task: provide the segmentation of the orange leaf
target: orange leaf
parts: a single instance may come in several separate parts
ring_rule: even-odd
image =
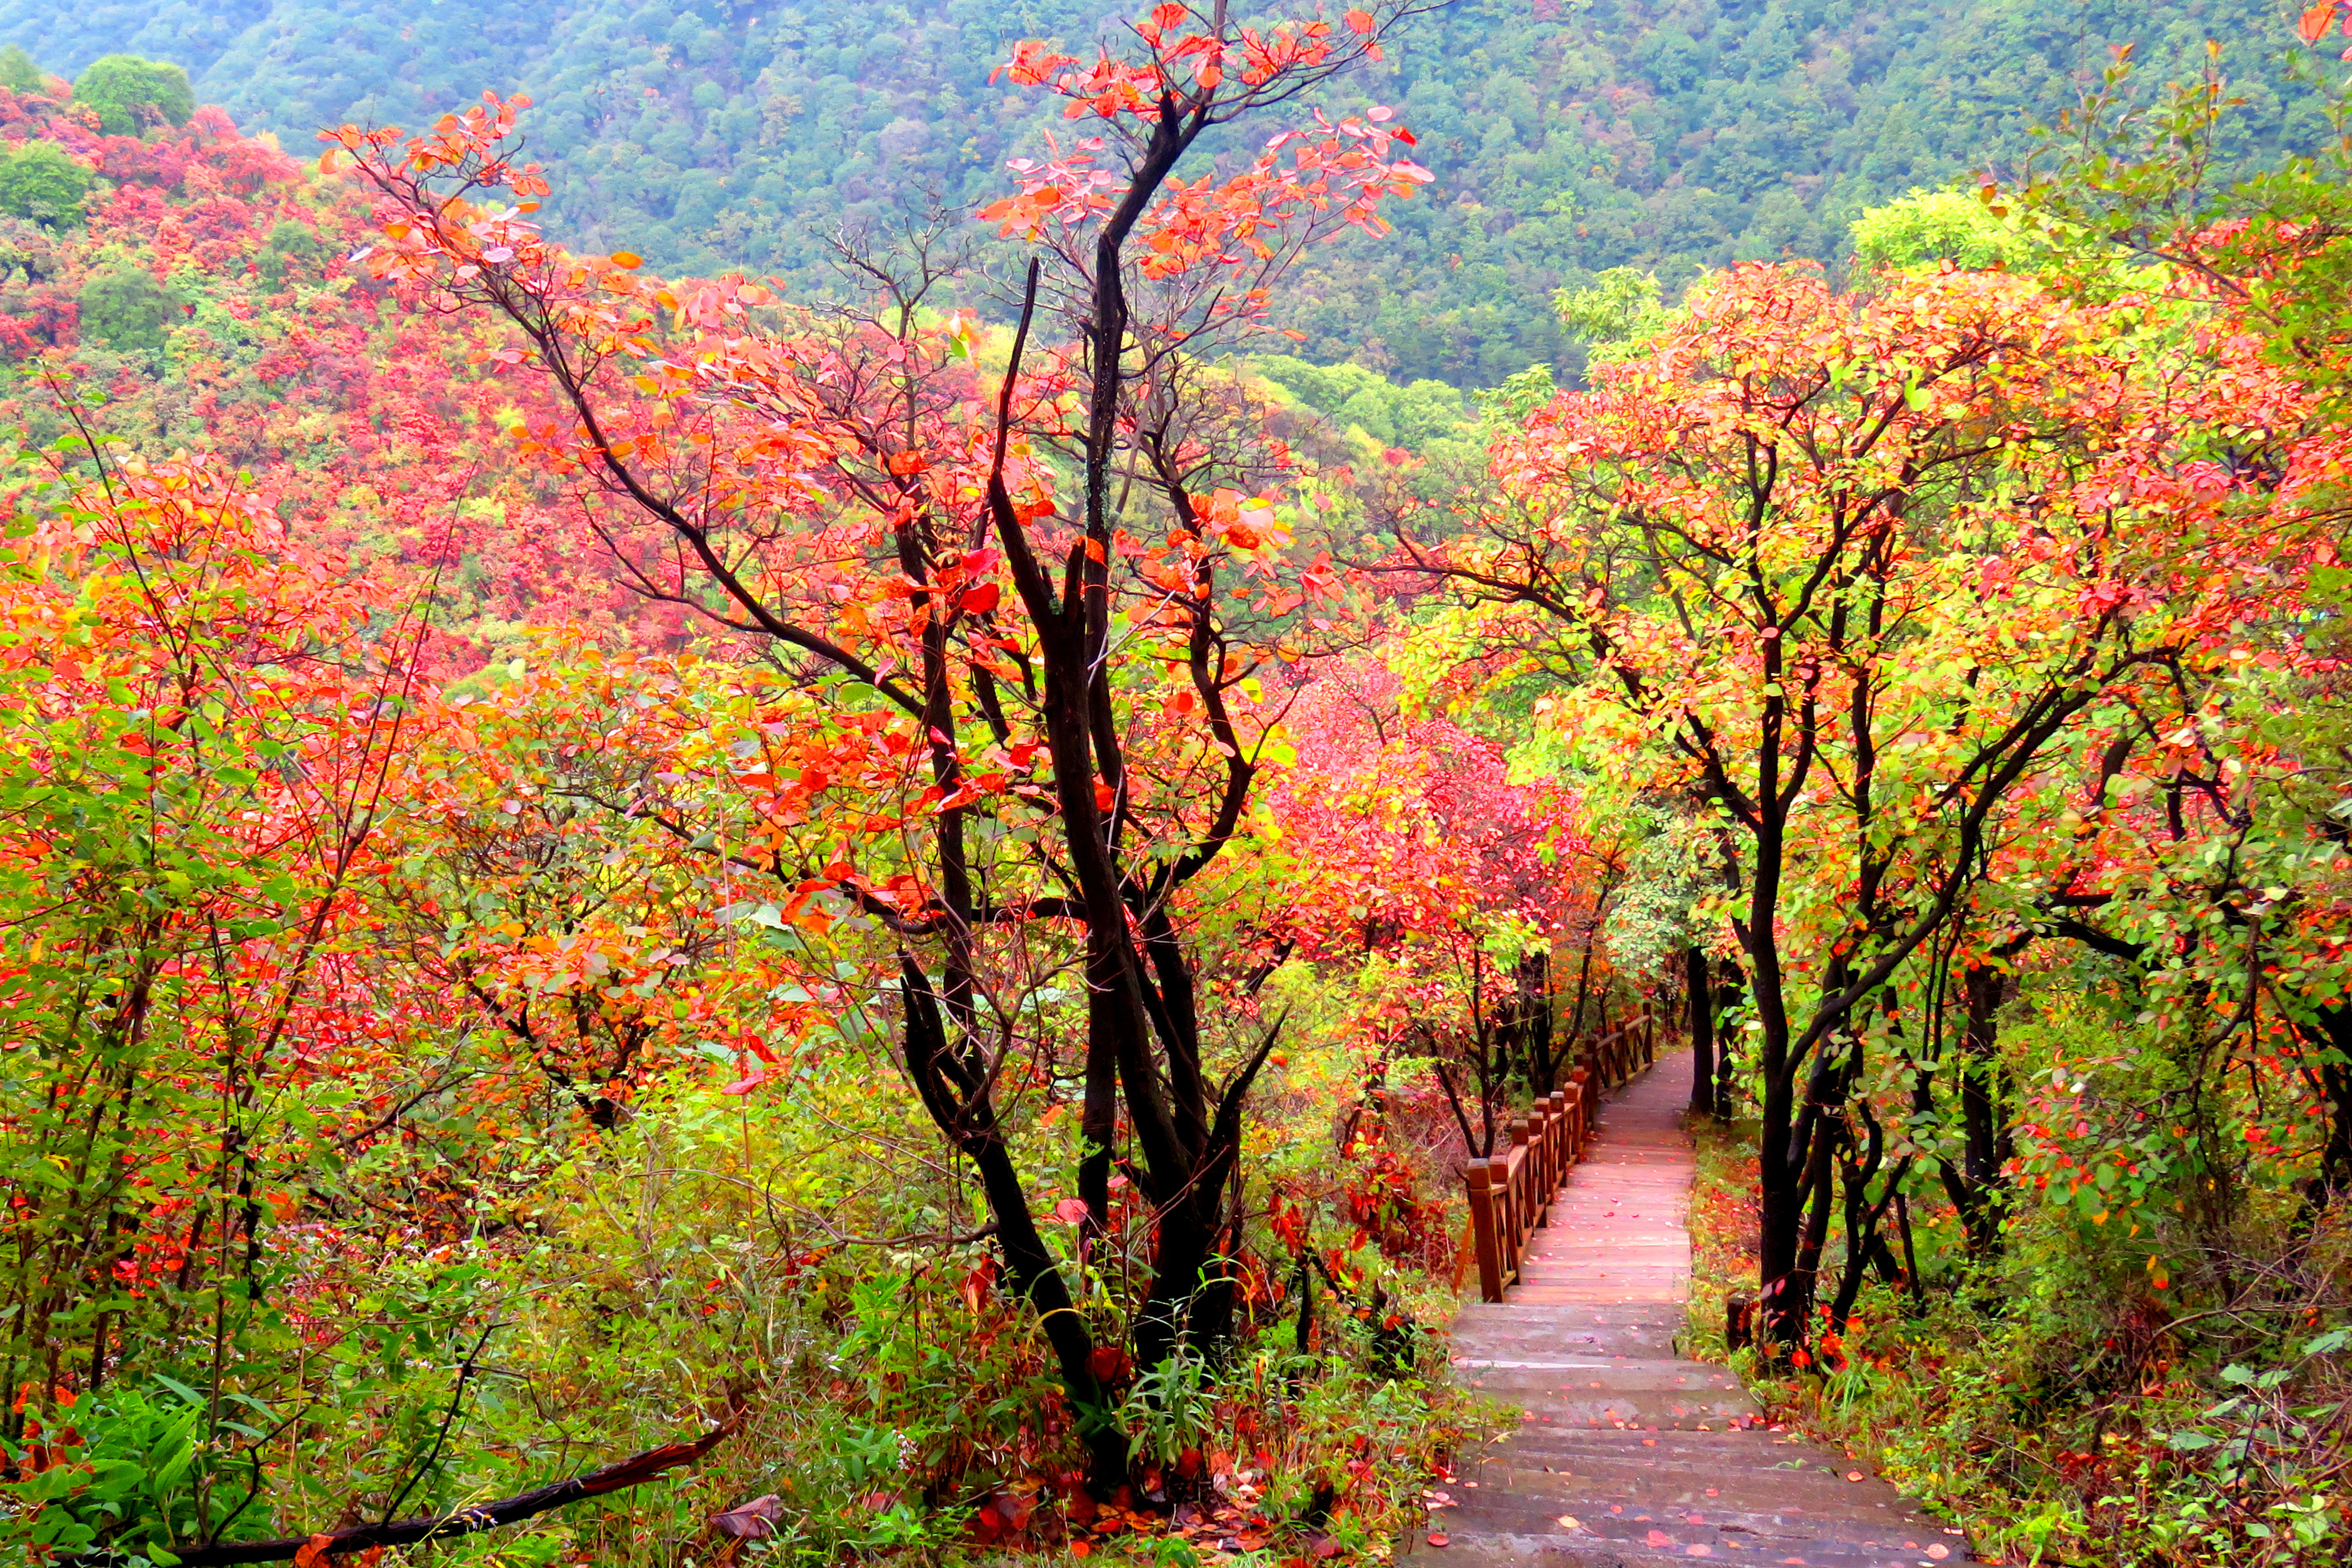
[[[625,251],[615,251],[609,258],[613,265],[623,269],[635,269],[642,265],[642,258],[635,253]]]
[[[293,1560],[295,1568],[325,1568],[329,1551],[334,1538],[330,1534],[322,1532],[312,1536],[299,1549]]]
[[[2326,34],[2335,16],[2336,7],[2333,0],[2323,0],[2322,4],[2316,5],[2305,11],[2299,18],[2296,29],[2300,37],[2307,44],[2315,44]]]
[[[1343,14],[1343,21],[1349,29],[1359,34],[1368,35],[1373,32],[1376,25],[1373,17],[1368,13],[1360,9],[1350,9]]]

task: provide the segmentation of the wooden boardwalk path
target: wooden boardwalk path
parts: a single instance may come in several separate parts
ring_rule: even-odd
[[[1727,1369],[1679,1358],[1674,1342],[1685,1328],[1691,1268],[1686,1216],[1696,1158],[1680,1120],[1689,1093],[1687,1053],[1668,1057],[1605,1101],[1590,1154],[1572,1169],[1528,1249],[1521,1280],[1500,1303],[1465,1305],[1454,1328],[1454,1364],[1468,1384],[1519,1408],[1518,1428],[1464,1458],[1406,1557],[1418,1568],[1535,1563],[1556,1568],[1626,1568],[1701,1559],[1813,1568],[1935,1568],[1964,1560],[1966,1544],[1839,1453],[1769,1426]]]

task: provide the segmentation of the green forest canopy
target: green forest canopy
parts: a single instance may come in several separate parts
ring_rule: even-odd
[[[2157,8],[2103,0],[1461,0],[1416,24],[1400,48],[1332,97],[1399,105],[1437,178],[1425,199],[1400,205],[1393,238],[1344,241],[1312,257],[1285,306],[1310,359],[1353,361],[1397,378],[1481,386],[1570,351],[1549,312],[1528,305],[1611,267],[1655,271],[1669,290],[1733,259],[1841,256],[1864,208],[2025,154],[2031,124],[2064,108],[2122,42],[2135,42],[2150,82],[2195,74],[2210,37],[2228,43],[2249,104],[2237,121],[2242,155],[2309,144],[2326,130],[2317,104],[2265,56],[2293,5],[2215,0]],[[585,247],[629,246],[672,270],[749,266],[813,291],[831,283],[823,240],[838,224],[883,221],[897,204],[931,192],[958,205],[997,193],[1004,160],[1057,122],[1052,110],[987,78],[1011,39],[1034,35],[1083,42],[1116,10],[1097,0],[866,0],[816,5],[806,0],[524,0],[493,8],[285,0],[127,0],[67,8],[48,0],[0,0],[0,36],[68,75],[124,49],[187,66],[198,97],[301,150],[319,126],[356,119],[410,124],[495,89],[536,99],[534,151],[553,174],[555,228]]]

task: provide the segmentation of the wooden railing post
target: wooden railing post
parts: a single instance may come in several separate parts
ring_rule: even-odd
[[[1491,1182],[1496,1162],[1475,1157],[1464,1166],[1482,1300],[1496,1303],[1503,1300],[1504,1281],[1496,1196]]]
[[[1566,1180],[1570,1166],[1575,1163],[1576,1155],[1568,1118],[1566,1091],[1556,1088],[1546,1097],[1553,1135],[1555,1171],[1553,1184],[1555,1189]]]
[[[1586,1037],[1581,1059],[1567,1075],[1564,1084],[1534,1101],[1529,1113],[1508,1121],[1507,1152],[1467,1161],[1463,1168],[1482,1300],[1496,1303],[1519,1277],[1524,1248],[1533,1230],[1549,1225],[1550,1204],[1574,1165],[1584,1158],[1596,1133],[1602,1094],[1630,1082],[1636,1074],[1655,1065],[1659,1019],[1654,998],[1643,995],[1614,1025]]]
[[[1535,1152],[1530,1145],[1532,1131],[1530,1117],[1515,1118],[1511,1125],[1514,1155],[1512,1174],[1513,1220],[1509,1265],[1514,1278],[1517,1274],[1521,1249],[1534,1225],[1534,1216],[1540,1201],[1536,1185]]]
[[[1549,1100],[1538,1098],[1534,1102],[1530,1115],[1532,1130],[1530,1141],[1534,1184],[1542,1199],[1533,1216],[1533,1224],[1539,1228],[1547,1226],[1550,1196],[1557,1191],[1556,1138]]]

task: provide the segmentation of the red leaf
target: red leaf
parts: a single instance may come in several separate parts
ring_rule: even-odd
[[[968,1310],[977,1313],[988,1300],[996,1277],[997,1266],[993,1258],[983,1258],[966,1277],[959,1287],[959,1294]]]
[[[766,1539],[775,1534],[775,1525],[782,1519],[782,1508],[780,1497],[774,1494],[766,1494],[734,1509],[710,1516],[708,1523],[719,1533],[739,1539]]]

